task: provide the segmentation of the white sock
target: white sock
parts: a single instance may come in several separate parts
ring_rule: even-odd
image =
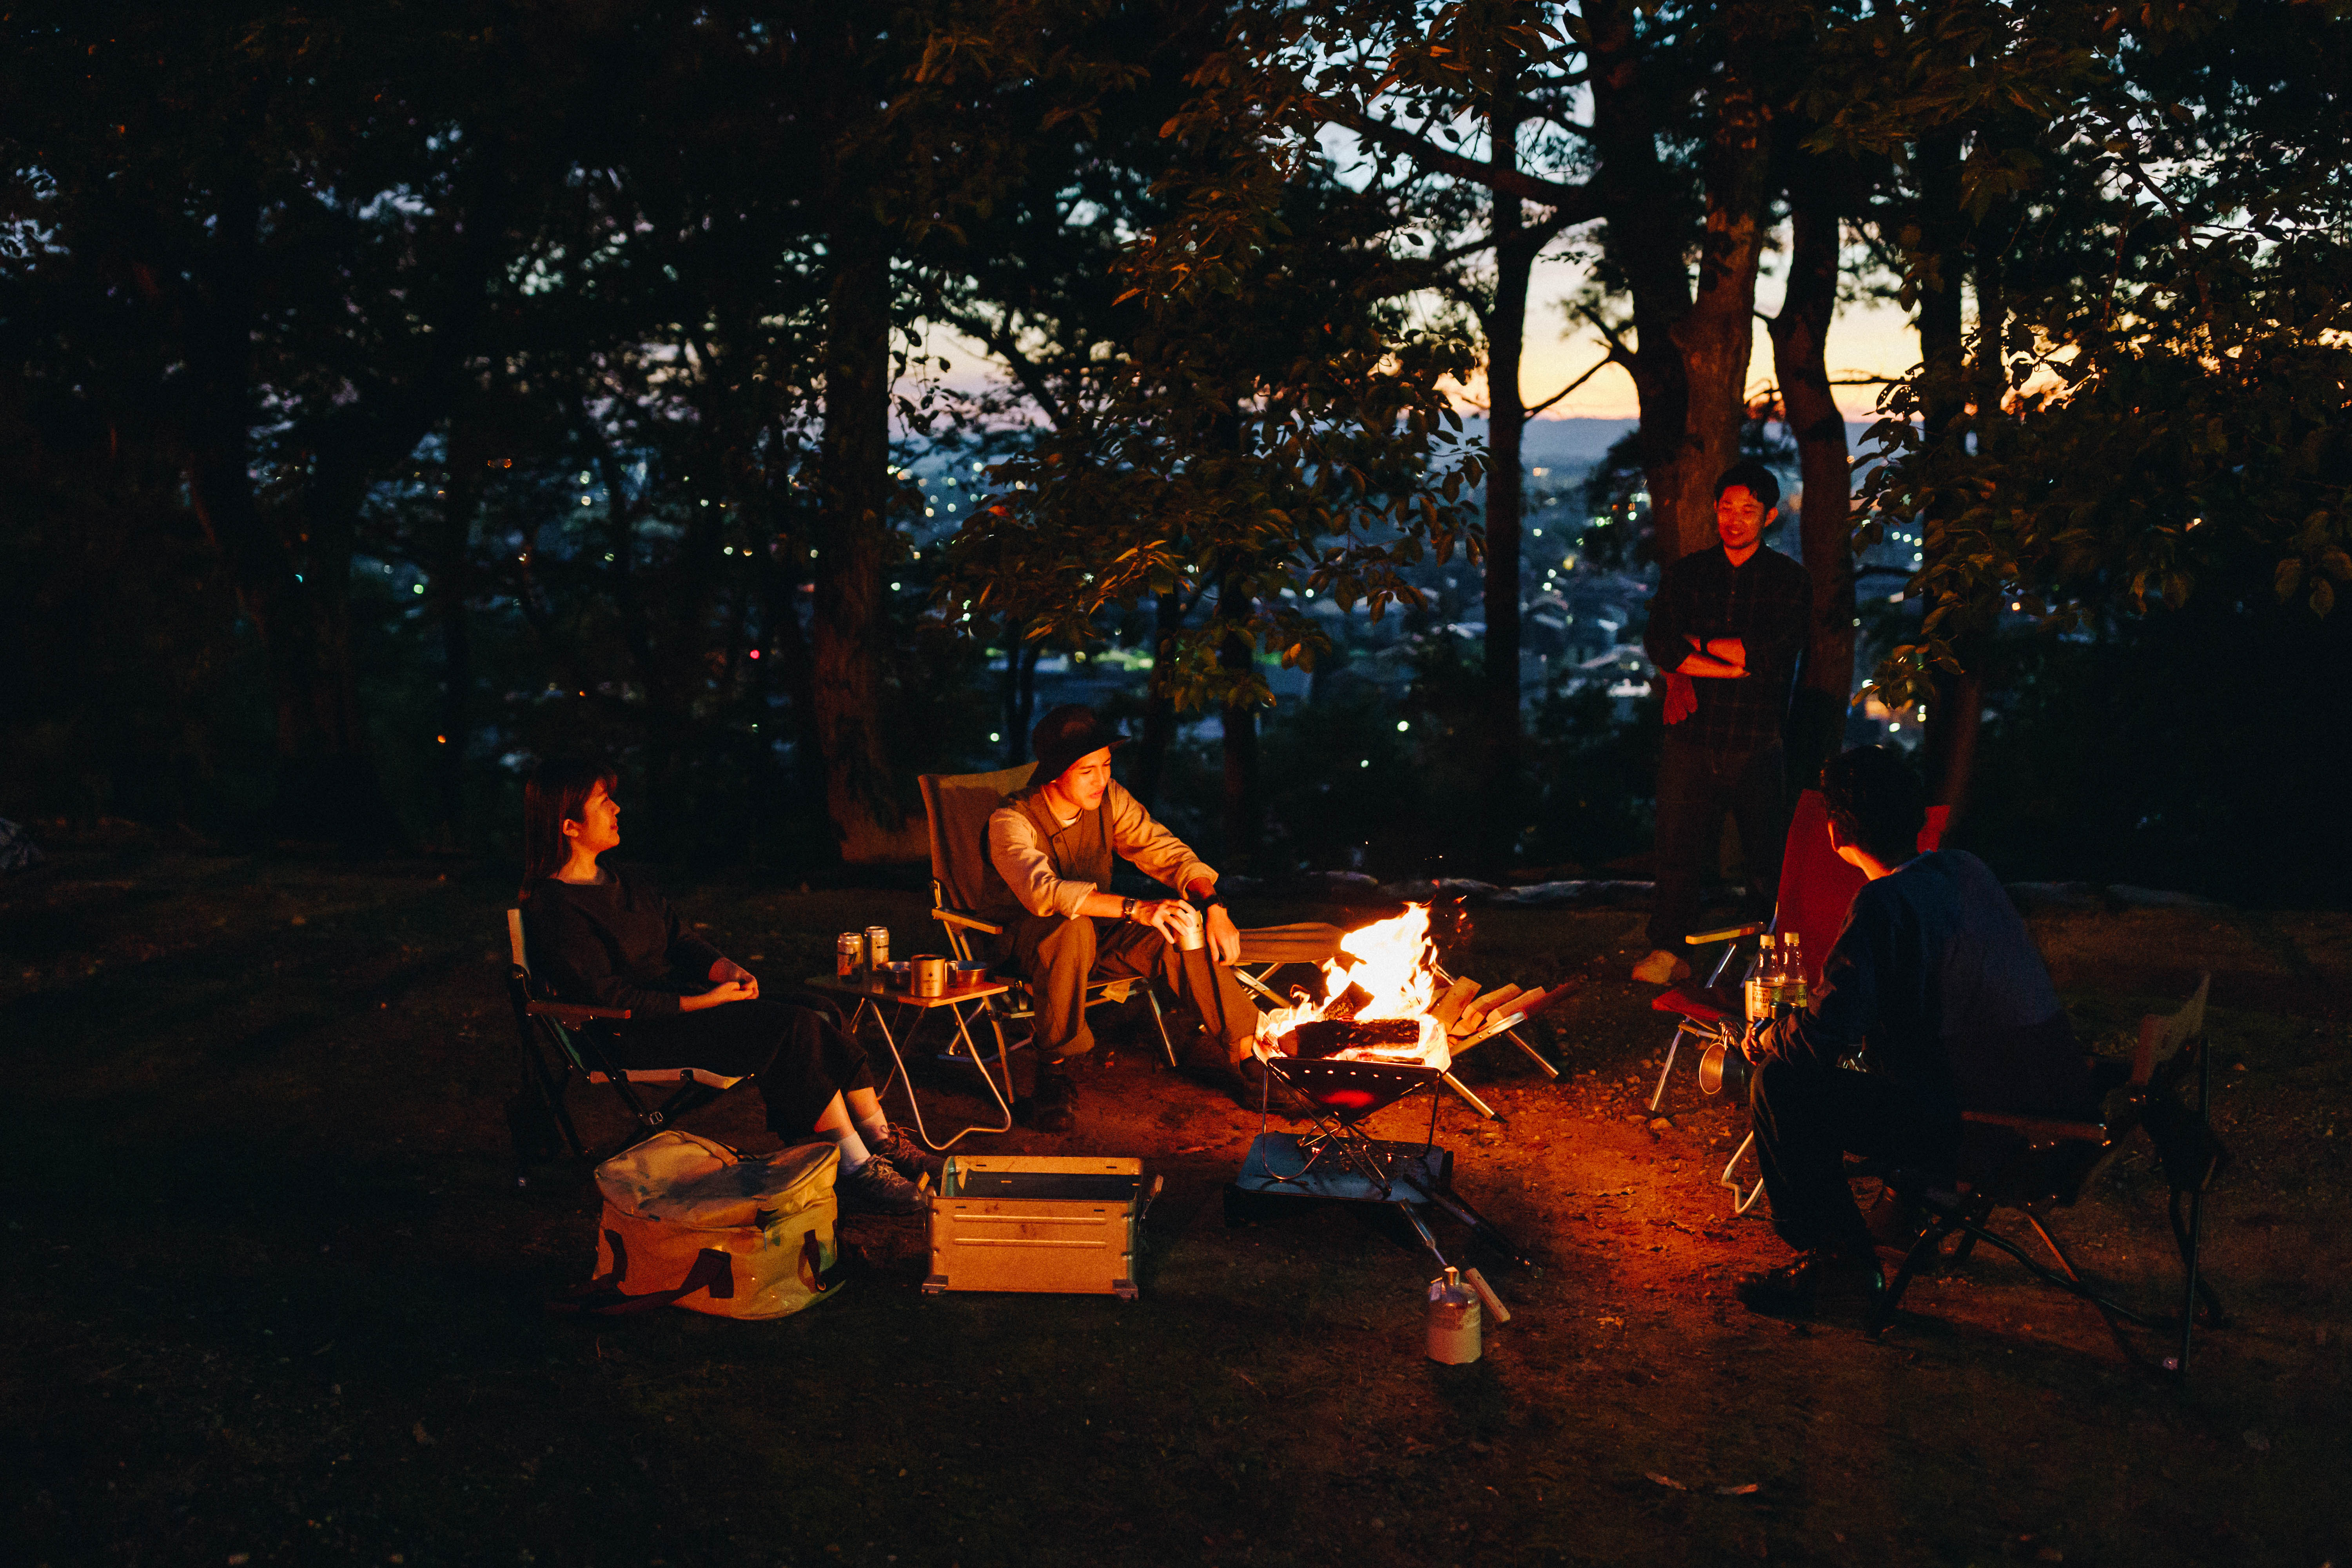
[[[877,1105],[870,1118],[861,1114],[853,1114],[856,1126],[863,1138],[877,1143],[887,1142],[889,1135],[889,1123],[885,1114]]]
[[[820,1129],[836,1143],[839,1152],[841,1169],[845,1172],[856,1171],[872,1157],[857,1131],[852,1129]]]

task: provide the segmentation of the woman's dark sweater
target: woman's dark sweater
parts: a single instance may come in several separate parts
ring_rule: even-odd
[[[709,971],[721,954],[683,925],[669,902],[649,884],[624,873],[608,871],[606,882],[584,886],[549,879],[536,883],[522,905],[533,970],[564,1001],[627,1009],[638,1018],[677,1014],[680,995],[708,989]]]

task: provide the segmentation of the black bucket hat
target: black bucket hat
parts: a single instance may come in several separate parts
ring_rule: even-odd
[[[1033,731],[1033,749],[1038,763],[1030,783],[1039,787],[1059,778],[1077,761],[1096,751],[1125,745],[1128,741],[1087,705],[1073,703],[1056,707],[1045,715]]]

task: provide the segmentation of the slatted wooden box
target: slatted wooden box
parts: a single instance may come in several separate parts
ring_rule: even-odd
[[[926,1293],[957,1290],[1112,1294],[1132,1300],[1143,1216],[1160,1186],[1136,1158],[1023,1156],[950,1156],[929,1209],[930,1272],[924,1284]]]

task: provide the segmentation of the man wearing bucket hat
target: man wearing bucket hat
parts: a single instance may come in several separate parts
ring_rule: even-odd
[[[1041,1130],[1066,1130],[1075,1120],[1076,1091],[1064,1064],[1094,1047],[1083,1002],[1088,982],[1132,977],[1166,982],[1200,1015],[1207,1040],[1221,1049],[1247,1104],[1258,1103],[1247,1074],[1260,1066],[1249,1052],[1257,1014],[1229,968],[1240,952],[1239,934],[1216,892],[1218,875],[1111,777],[1111,752],[1126,741],[1086,705],[1068,703],[1047,713],[1032,732],[1037,764],[1027,786],[1007,796],[988,823],[991,876],[982,916],[1007,927],[998,955],[1028,980],[1037,1010],[1032,1064],[1015,1072],[1034,1081],[1016,1084],[1016,1112]],[[1142,901],[1110,893],[1114,857],[1121,857],[1183,897]],[[1197,905],[1204,944],[1189,952],[1182,943],[1195,917],[1187,901]]]

